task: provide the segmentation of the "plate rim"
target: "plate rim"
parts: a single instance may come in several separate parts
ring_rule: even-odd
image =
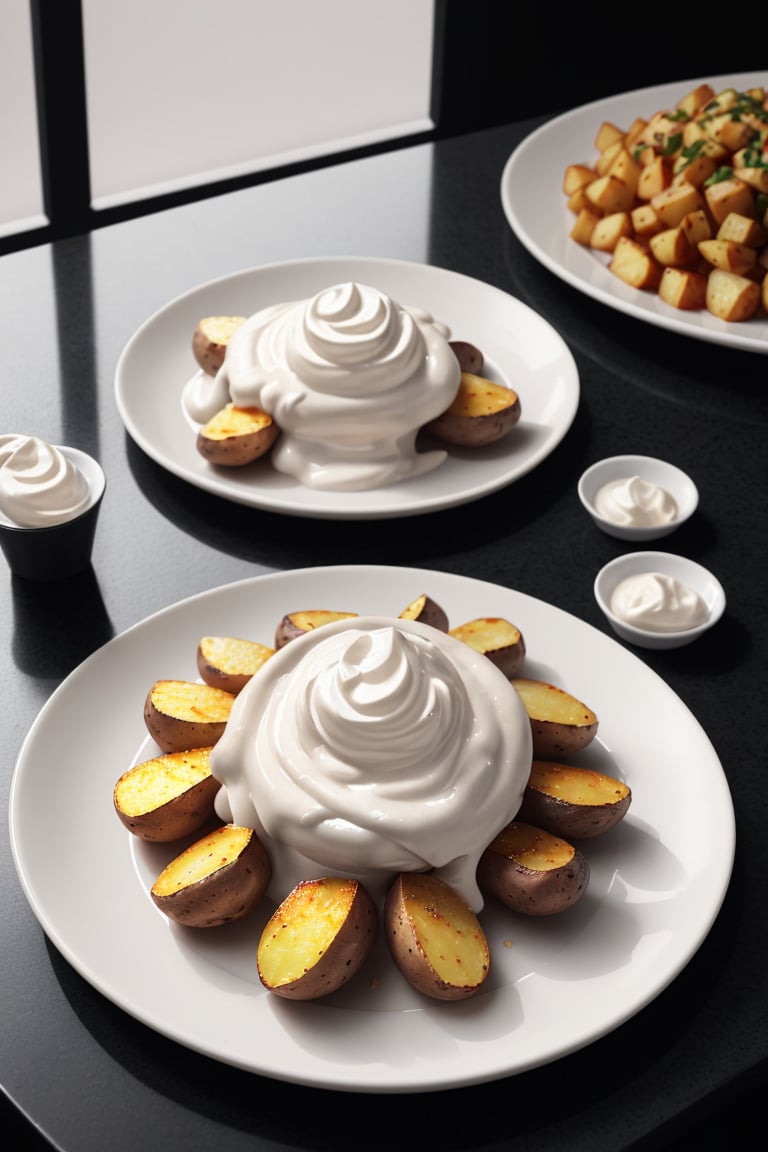
[[[766,330],[763,336],[750,335],[747,322],[741,325],[732,323],[724,330],[696,325],[685,311],[669,308],[653,294],[631,289],[631,298],[624,299],[616,290],[616,282],[596,253],[591,253],[596,269],[602,262],[606,272],[594,283],[566,265],[548,250],[542,233],[532,231],[530,223],[522,219],[519,208],[514,201],[512,187],[517,171],[541,150],[549,151],[551,141],[556,134],[570,125],[590,126],[594,136],[602,120],[615,121],[618,102],[650,102],[659,107],[679,99],[698,84],[706,82],[716,88],[741,85],[754,86],[759,76],[761,85],[768,88],[768,73],[743,72],[671,82],[621,92],[589,102],[556,115],[524,137],[513,150],[504,164],[500,184],[500,198],[507,223],[519,241],[538,262],[574,289],[616,311],[671,332],[705,342],[759,354],[768,354],[768,319],[757,319]],[[558,204],[562,211],[547,218],[563,221],[563,240],[568,217],[565,198],[558,186],[556,191]],[[579,162],[579,156],[564,157],[562,171],[568,162]],[[550,185],[548,201],[556,202]]]
[[[202,282],[174,296],[144,320],[124,344],[115,367],[113,392],[117,410],[126,431],[138,446],[162,468],[203,491],[257,509],[288,515],[341,520],[386,519],[440,511],[476,500],[510,485],[540,465],[559,445],[573,424],[580,403],[581,387],[576,359],[564,338],[539,312],[510,292],[478,278],[436,264],[386,257],[341,254],[292,259],[244,268]],[[436,277],[445,284],[465,285],[473,292],[481,291],[499,300],[520,317],[528,319],[550,340],[563,374],[552,386],[563,392],[556,418],[547,428],[543,443],[520,461],[503,467],[490,479],[447,496],[427,494],[408,498],[408,489],[403,483],[375,491],[387,494],[386,501],[377,497],[373,506],[366,502],[366,493],[329,493],[331,500],[311,499],[311,491],[297,482],[291,486],[292,497],[252,487],[247,490],[233,485],[233,477],[216,473],[195,458],[194,467],[161,451],[134,409],[128,377],[138,349],[157,325],[167,322],[174,312],[204,293],[263,275],[275,276],[319,269],[323,264],[381,268],[389,274]],[[414,488],[429,491],[430,478],[439,477],[440,469],[413,480]],[[173,384],[179,395],[186,381],[183,377]],[[525,428],[525,409],[520,427]],[[195,370],[190,357],[190,375]]]
[[[262,574],[204,590],[157,611],[131,626],[90,655],[60,684],[42,708],[24,740],[13,771],[9,802],[9,825],[12,854],[22,889],[41,926],[62,955],[102,994],[132,1016],[184,1046],[255,1073],[288,1082],[329,1089],[375,1093],[431,1091],[488,1082],[556,1061],[618,1027],[654,999],[683,969],[704,941],[720,910],[730,882],[735,850],[735,820],[729,787],[720,761],[704,730],[678,695],[643,661],[612,638],[572,614],[522,592],[482,579],[429,569],[380,565],[323,565]],[[125,642],[139,643],[145,631],[160,619],[173,628],[206,601],[215,604],[265,587],[265,582],[295,584],[320,578],[337,580],[343,575],[360,587],[375,573],[381,580],[408,581],[408,588],[431,579],[437,593],[454,590],[457,596],[493,591],[541,616],[543,612],[549,630],[553,621],[594,641],[597,650],[614,654],[616,660],[640,674],[685,720],[688,733],[693,732],[709,757],[708,770],[717,782],[721,856],[715,865],[707,858],[707,869],[717,869],[717,883],[709,875],[704,886],[706,902],[695,937],[651,989],[585,1036],[578,1036],[558,1045],[547,1058],[517,1066],[495,1063],[477,1073],[468,1070],[466,1060],[459,1069],[407,1067],[380,1073],[354,1068],[359,1078],[350,1083],[348,1068],[341,1083],[335,1070],[320,1059],[310,1059],[307,1067],[276,1071],[257,1062],[249,1065],[229,1057],[198,1036],[181,1034],[184,1029],[161,1027],[133,1004],[109,989],[109,978],[93,970],[73,952],[61,927],[30,880],[29,853],[45,851],[22,843],[20,800],[25,775],[36,770],[27,766],[52,710],[64,705],[68,693],[76,691],[81,678],[99,674],[101,662],[117,656]],[[398,1022],[410,1016],[410,1028],[420,1016],[431,1024],[430,1008],[398,1014]],[[130,834],[120,827],[114,838],[130,856]],[[491,992],[506,1002],[506,988]],[[153,667],[157,658],[153,652],[149,659]],[[724,802],[731,816],[725,820]],[[442,1036],[447,1037],[443,1021]]]

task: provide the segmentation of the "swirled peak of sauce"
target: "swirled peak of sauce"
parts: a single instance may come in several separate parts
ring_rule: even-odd
[[[709,611],[705,602],[696,590],[670,576],[662,573],[648,572],[632,576],[619,583],[613,592],[610,603],[611,610],[618,619],[638,628],[656,632],[686,631],[705,622],[709,616]]]
[[[443,450],[416,452],[415,441],[419,428],[449,408],[460,383],[459,364],[448,342],[449,330],[422,309],[404,306],[374,287],[347,281],[327,288],[310,298],[267,307],[250,317],[234,334],[228,346],[224,363],[215,379],[199,374],[188,383],[183,402],[190,418],[203,423],[230,401],[240,407],[258,407],[268,412],[282,432],[270,456],[273,466],[309,487],[342,490],[361,490],[384,486],[432,470],[446,459]]]
[[[595,498],[595,510],[607,520],[617,525],[636,527],[654,527],[668,524],[675,520],[678,510],[673,496],[664,488],[635,476],[610,481],[598,491]]]
[[[88,481],[79,468],[56,447],[36,437],[16,434],[0,435],[0,511],[15,526],[36,528],[56,525],[74,518],[84,510],[88,503],[90,495]]]
[[[237,698],[225,731],[211,753],[212,773],[223,784],[216,801],[219,817],[257,829],[274,864],[271,893],[279,902],[299,882],[328,872],[353,875],[379,894],[397,872],[434,869],[478,911],[484,903],[474,875],[481,853],[518,811],[532,762],[530,721],[513,686],[488,658],[447,634],[417,622],[381,617],[359,617],[326,625],[289,642],[264,665]]]

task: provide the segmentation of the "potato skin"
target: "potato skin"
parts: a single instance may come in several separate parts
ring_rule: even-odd
[[[306,895],[311,896],[317,886],[326,884],[326,878],[302,882],[286,897],[266,926],[260,940],[257,955],[259,977],[263,985],[273,994],[291,1000],[304,1001],[317,999],[335,992],[354,976],[369,956],[374,946],[378,929],[377,911],[373,899],[361,883],[351,880],[345,882],[346,886],[354,885],[356,890],[343,923],[318,961],[310,966],[297,978],[285,983],[271,983],[266,975],[263,951],[281,930],[289,930],[293,916],[292,907]]]
[[[546,869],[533,869],[501,850],[498,837],[482,855],[478,864],[477,881],[482,891],[494,897],[514,912],[528,916],[543,917],[559,914],[579,901],[587,890],[589,879],[589,864],[583,852],[541,829],[522,827],[521,822],[516,820],[515,825],[534,836],[539,851],[549,851],[558,858],[570,855],[570,859],[558,866]]]
[[[605,775],[590,769],[545,762],[535,758],[530,779],[524,792],[518,818],[568,840],[583,840],[602,835],[614,827],[624,818],[631,804],[632,794],[628,786]],[[585,782],[583,802],[578,802],[537,787],[537,768],[539,764],[551,774],[566,773],[570,776],[582,776]],[[615,802],[590,803],[588,796],[592,780],[598,786],[603,797],[613,783],[615,786]]]
[[[224,827],[197,841],[172,861],[156,880],[151,890],[151,896],[156,906],[170,919],[183,926],[193,928],[213,928],[240,919],[247,914],[265,893],[271,878],[271,864],[265,848],[254,831],[248,828],[250,835],[236,856],[223,866],[198,880],[167,894],[161,894],[160,887],[168,871],[177,864],[214,851],[219,833],[223,842],[229,826]]]
[[[531,718],[534,757],[543,759],[568,757],[587,747],[595,737],[597,730],[597,722],[591,725],[576,726]]]
[[[449,342],[450,346],[457,358],[461,371],[477,375],[482,373],[484,366],[484,356],[481,350],[475,345],[466,341],[455,340]]]
[[[439,604],[426,594],[422,594],[402,611],[399,618],[417,621],[447,633],[449,629],[449,620],[446,612]]]

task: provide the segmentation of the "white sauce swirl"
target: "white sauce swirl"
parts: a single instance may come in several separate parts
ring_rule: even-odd
[[[13,434],[0,435],[0,510],[15,526],[32,528],[52,526],[72,519],[84,510],[89,500],[89,486],[86,478],[76,465],[57,448],[36,437]]]
[[[202,424],[230,401],[241,407],[260,407],[269,413],[282,432],[270,456],[273,466],[310,487],[343,490],[363,490],[385,485],[432,470],[446,459],[444,450],[416,453],[415,440],[419,428],[448,409],[460,384],[460,368],[448,341],[449,330],[421,309],[404,307],[378,289],[351,281],[332,286],[305,300],[277,304],[255,313],[236,332],[228,345],[224,365],[214,379],[200,372],[188,382],[182,402],[190,418]]]
[[[654,527],[671,523],[677,516],[677,505],[671,494],[660,486],[643,480],[636,476],[610,481],[598,491],[595,498],[595,508],[599,515],[616,525],[638,527]]]
[[[708,619],[709,611],[706,604],[696,591],[670,576],[658,573],[644,573],[627,578],[616,587],[610,601],[611,610],[617,618],[626,623],[645,630],[659,632],[686,631],[703,623]]]
[[[279,901],[300,881],[329,871],[355,876],[377,893],[397,872],[434,869],[478,911],[484,903],[474,875],[480,854],[519,810],[532,759],[530,723],[516,690],[488,658],[444,633],[416,622],[379,617],[361,617],[332,623],[289,642],[268,661],[237,698],[223,736],[211,752],[212,772],[222,783],[216,806],[221,818],[257,829],[274,864],[271,894]]]

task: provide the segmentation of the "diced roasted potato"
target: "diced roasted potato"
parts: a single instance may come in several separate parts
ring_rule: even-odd
[[[535,825],[555,835],[577,840],[592,838],[601,835],[616,825],[626,814],[632,799],[631,790],[627,784],[606,774],[589,768],[538,759],[534,759],[529,779],[517,818]]]
[[[502,830],[481,856],[477,871],[477,881],[482,891],[493,896],[515,912],[531,916],[547,916],[557,914],[576,904],[587,890],[590,872],[587,859],[579,849],[565,840],[537,827],[515,820]]]
[[[754,212],[754,204],[753,193],[748,183],[735,177],[717,182],[708,186],[705,191],[706,205],[717,226],[723,222],[729,213],[734,212],[744,215],[751,216]]]
[[[446,411],[426,425],[427,429],[440,440],[455,445],[474,447],[481,447],[495,442],[507,435],[518,422],[521,415],[521,402],[517,392],[503,385],[468,372],[462,372],[460,385],[453,401]]]
[[[209,463],[221,467],[243,467],[264,455],[276,441],[280,431],[270,415],[258,407],[239,407],[230,402],[198,430],[196,445],[199,452]]]
[[[257,949],[258,974],[263,985],[276,995],[293,1000],[316,999],[336,991],[356,974],[371,952],[377,935],[377,916],[375,904],[365,888],[356,880],[331,876],[305,881],[296,886],[280,905],[263,930]]]
[[[712,314],[725,321],[741,322],[751,318],[755,315],[760,304],[761,296],[760,284],[735,273],[714,267],[708,276],[706,298],[706,307]]]
[[[716,238],[702,241],[698,245],[698,249],[703,258],[714,267],[742,275],[748,272],[756,262],[756,254],[755,249],[733,241]]]
[[[574,163],[567,166],[564,173],[563,182],[563,191],[569,198],[579,190],[584,188],[596,178],[596,173],[594,168],[584,164]]]
[[[757,249],[763,246],[768,239],[765,230],[754,218],[748,217],[736,212],[731,212],[721,223],[717,232],[717,239],[731,242]]]
[[[562,759],[588,746],[596,735],[598,728],[598,717],[594,711],[570,693],[548,682],[527,678],[513,678],[511,682],[517,691],[526,709],[530,720],[533,742],[533,756],[538,759]]]
[[[621,211],[629,211],[634,206],[635,190],[622,180],[608,172],[604,175],[600,176],[586,187],[585,191],[588,198],[601,215]]]
[[[525,658],[525,645],[522,633],[516,626],[504,618],[492,617],[482,617],[465,623],[450,630],[450,635],[463,642],[487,657],[509,678],[516,676]]]
[[[447,632],[449,627],[449,620],[447,614],[441,606],[424,593],[408,605],[400,614],[399,619],[414,620],[433,627],[443,632]]]
[[[601,218],[600,213],[590,208],[582,207],[577,214],[569,235],[576,242],[586,247],[590,246],[592,235]]]
[[[205,747],[154,757],[130,768],[120,776],[112,793],[117,816],[131,833],[148,842],[172,842],[195,832],[214,816],[214,800],[221,784],[210,774],[210,748]]]
[[[692,247],[683,228],[679,225],[673,228],[667,228],[650,237],[649,242],[650,251],[658,262],[665,266],[678,266],[690,263],[696,259],[696,249]]]
[[[407,981],[422,994],[441,1000],[460,1000],[475,994],[487,978],[490,966],[490,955],[487,940],[476,915],[455,890],[444,883],[433,873],[403,873],[398,876],[387,893],[383,914],[385,937],[393,960]]]
[[[681,269],[670,267],[665,267],[658,289],[659,297],[673,307],[683,310],[700,310],[705,308],[708,277],[705,273],[698,272],[692,269]]]
[[[650,203],[667,227],[677,227],[686,215],[696,210],[701,210],[704,206],[704,198],[696,187],[684,182],[678,185],[672,185],[651,198]]]
[[[213,316],[203,318],[199,321],[193,334],[192,347],[194,356],[199,366],[209,375],[215,376],[223,364],[227,346],[233,334],[245,321],[245,317],[235,316]]]
[[[631,235],[633,230],[629,212],[623,211],[609,214],[598,220],[591,233],[589,246],[596,250],[608,252],[613,252],[619,237]]]
[[[326,624],[342,619],[351,619],[359,614],[353,612],[317,609],[292,612],[285,615],[277,625],[275,636],[275,648],[279,649],[291,640],[307,632],[312,631]]]
[[[274,653],[276,649],[252,640],[231,637],[211,636],[204,636],[199,641],[196,658],[198,671],[205,684],[237,695],[249,680]]]
[[[484,356],[481,350],[473,344],[465,341],[454,341],[450,341],[450,346],[455,354],[462,372],[468,372],[476,374],[480,374],[483,370],[484,364]]]
[[[649,248],[637,240],[630,237],[619,237],[608,269],[622,280],[637,289],[656,289],[661,279],[662,268],[652,255]]]
[[[157,680],[147,694],[144,709],[145,724],[150,735],[164,752],[170,753],[215,745],[224,731],[235,697],[232,693],[197,682],[173,679]]]
[[[152,886],[151,895],[155,904],[164,914],[177,923],[190,928],[212,928],[240,919],[247,914],[264,895],[271,879],[271,863],[264,847],[253,829],[226,824],[196,841],[166,866]]]

